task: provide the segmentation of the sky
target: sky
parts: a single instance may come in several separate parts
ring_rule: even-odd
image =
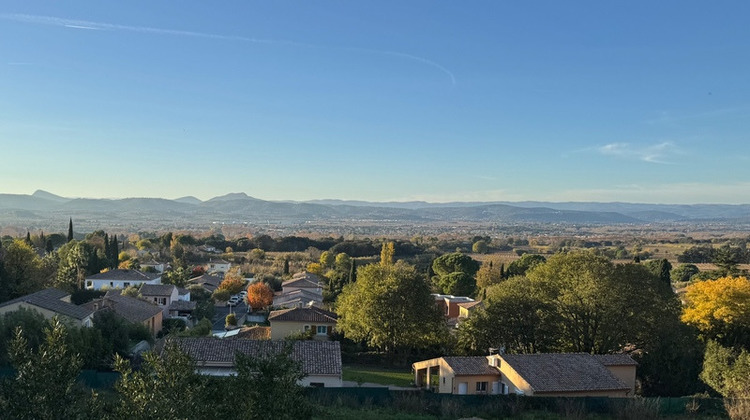
[[[7,0],[0,3],[0,193],[30,194],[39,188],[66,197],[213,197],[236,191],[267,200],[344,199],[378,201],[613,201],[655,203],[750,203],[750,1],[613,1],[292,1],[47,1]]]

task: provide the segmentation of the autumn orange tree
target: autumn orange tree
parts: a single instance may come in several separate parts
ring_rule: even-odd
[[[745,277],[722,277],[722,278],[695,283],[687,287],[684,297],[686,303],[681,317],[682,321],[699,329],[705,338],[717,340],[724,345],[750,347],[750,281]]]
[[[256,282],[247,287],[247,300],[248,304],[253,310],[266,308],[273,303],[274,294],[271,288],[264,282]]]
[[[245,281],[238,267],[236,267],[229,270],[226,274],[223,281],[219,284],[219,289],[228,291],[232,295],[239,293],[244,287]]]

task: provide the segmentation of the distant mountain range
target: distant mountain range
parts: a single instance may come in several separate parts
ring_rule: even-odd
[[[39,189],[31,195],[0,194],[0,223],[33,224],[41,220],[75,218],[100,221],[112,224],[123,223],[131,224],[138,221],[173,226],[183,224],[228,223],[301,224],[315,222],[388,221],[411,223],[456,222],[588,224],[641,224],[654,223],[713,222],[745,224],[750,222],[750,205],[699,204],[691,205],[579,202],[456,202],[452,203],[402,202],[376,202],[335,200],[293,201],[267,201],[251,197],[243,193],[233,193],[203,201],[191,196],[176,199],[148,198],[101,199],[62,197]]]

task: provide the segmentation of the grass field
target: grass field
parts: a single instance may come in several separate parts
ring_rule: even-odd
[[[410,371],[387,369],[369,366],[344,366],[342,374],[344,381],[352,381],[360,383],[374,383],[384,385],[392,385],[404,387],[412,386],[413,376]]]

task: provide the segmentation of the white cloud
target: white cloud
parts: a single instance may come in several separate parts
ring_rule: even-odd
[[[601,146],[596,149],[601,155],[612,156],[627,159],[633,159],[651,163],[668,164],[673,163],[668,159],[676,154],[681,154],[680,150],[673,142],[663,142],[651,145],[636,145],[624,143],[612,143]]]

